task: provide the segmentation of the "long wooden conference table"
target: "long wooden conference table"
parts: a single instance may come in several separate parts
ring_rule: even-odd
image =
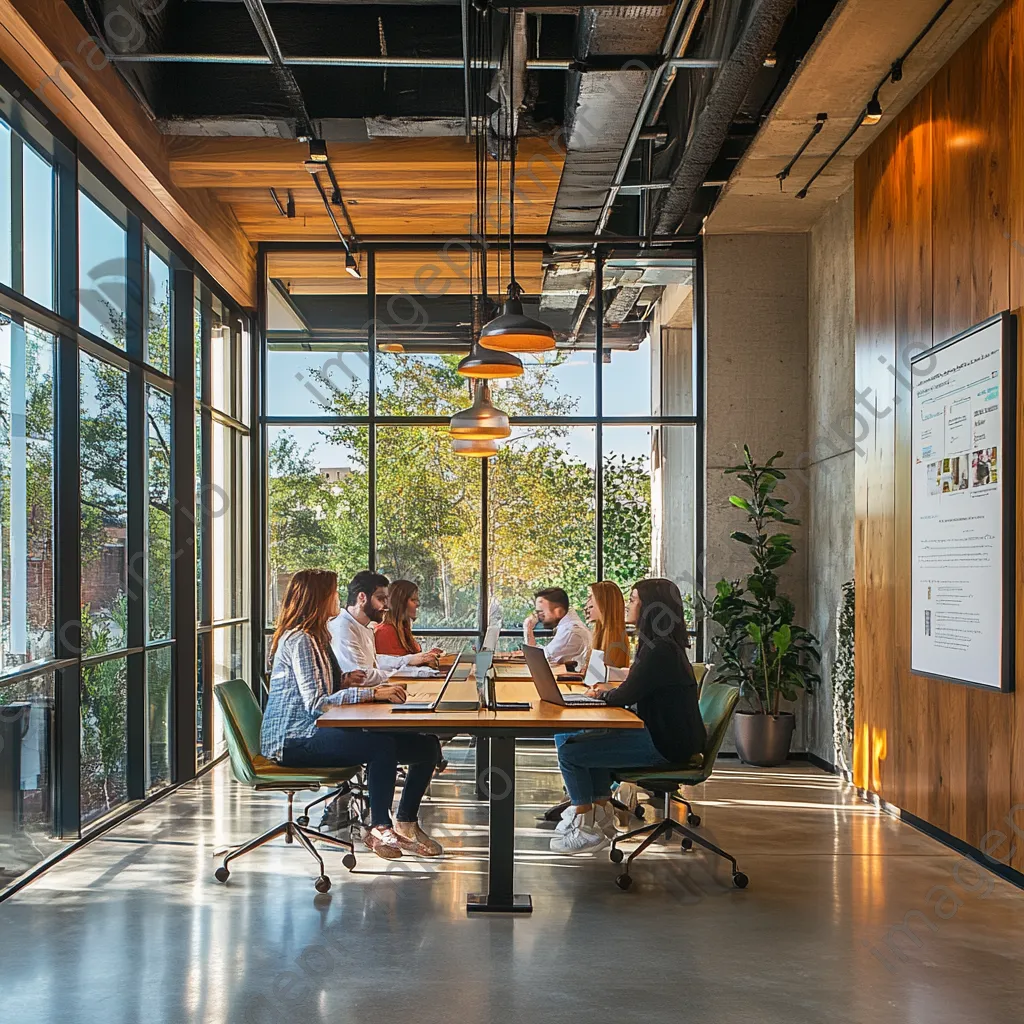
[[[392,713],[390,704],[361,704],[334,706],[323,713],[317,722],[320,728],[353,728],[394,732],[402,731],[470,734],[478,738],[478,749],[488,740],[489,764],[477,768],[489,803],[488,892],[468,895],[467,912],[532,912],[532,897],[514,892],[515,791],[515,743],[518,738],[550,737],[558,733],[582,729],[627,729],[643,727],[639,718],[624,709],[597,706],[572,709],[540,701],[524,666],[498,665],[495,687],[498,702],[530,701],[530,710],[442,710],[449,701],[474,700],[477,692],[474,678],[451,684],[439,709],[431,712]],[[437,693],[442,680],[394,677],[392,681],[405,683],[410,700],[425,701]]]

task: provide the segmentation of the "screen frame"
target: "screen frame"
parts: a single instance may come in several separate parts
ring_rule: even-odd
[[[1002,527],[1000,564],[1002,604],[1000,643],[1000,676],[998,686],[950,675],[918,670],[913,665],[913,636],[908,639],[910,670],[913,675],[963,685],[993,693],[1012,693],[1015,687],[1016,621],[1016,536],[1017,434],[1018,424],[1017,401],[1018,356],[1017,352],[1018,328],[1016,314],[1007,310],[988,318],[941,342],[914,354],[910,360],[911,376],[916,364],[954,346],[997,323],[1001,325],[1000,352],[1001,375],[1000,400],[1000,444],[1003,452],[1001,489],[1002,501]],[[912,603],[914,569],[913,563],[914,489],[911,484],[909,509],[911,546],[909,583]],[[911,436],[908,448],[909,468],[912,481],[916,454]],[[914,423],[914,386],[910,383],[911,431]]]

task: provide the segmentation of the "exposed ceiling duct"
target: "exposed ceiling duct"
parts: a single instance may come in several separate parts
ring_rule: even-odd
[[[704,183],[727,138],[729,128],[766,58],[773,48],[796,0],[758,0],[751,12],[742,33],[728,58],[718,72],[703,107],[697,116],[688,140],[671,178],[671,184],[658,201],[655,232],[670,233],[676,230]]]

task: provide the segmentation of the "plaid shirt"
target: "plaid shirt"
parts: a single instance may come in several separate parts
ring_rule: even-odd
[[[373,687],[349,687],[331,694],[332,676],[329,658],[312,640],[307,633],[296,630],[285,634],[278,646],[272,669],[269,697],[264,715],[261,734],[261,749],[264,757],[279,761],[286,740],[305,738],[315,734],[317,719],[327,706],[350,703],[371,702],[373,698]]]

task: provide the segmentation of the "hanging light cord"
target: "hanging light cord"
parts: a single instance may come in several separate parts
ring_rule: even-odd
[[[507,81],[508,87],[508,135],[510,151],[509,186],[509,279],[508,294],[510,298],[516,298],[521,290],[515,277],[515,192],[517,149],[517,137],[515,121],[515,56],[516,12],[514,8],[509,8],[509,72]]]

